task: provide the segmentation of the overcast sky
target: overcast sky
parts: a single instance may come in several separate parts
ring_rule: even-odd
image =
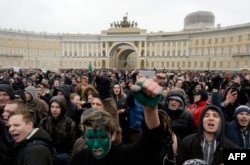
[[[69,33],[73,34],[80,33],[100,34],[102,30],[107,30],[112,22],[117,21],[121,21],[123,16],[125,16],[128,12],[128,20],[137,22],[139,28],[148,30],[146,32],[156,32],[161,31],[168,32],[179,31],[183,29],[185,16],[191,12],[200,11],[210,11],[214,13],[215,17],[215,25],[220,24],[222,27],[250,22],[250,0],[0,0],[0,17],[1,15],[0,26],[1,29],[8,28],[38,32],[57,33]]]

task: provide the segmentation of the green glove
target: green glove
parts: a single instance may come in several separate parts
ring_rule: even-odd
[[[155,97],[148,96],[147,94],[143,92],[142,88],[143,86],[144,81],[145,83],[146,78],[142,78],[138,80],[132,88],[133,89],[131,89],[136,100],[141,104],[145,106],[150,106],[148,107],[155,108],[157,106],[160,101],[162,97],[162,93],[159,94]]]

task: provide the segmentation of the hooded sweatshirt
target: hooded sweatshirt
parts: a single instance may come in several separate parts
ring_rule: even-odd
[[[50,136],[52,139],[53,145],[58,152],[63,153],[70,153],[72,149],[75,139],[76,123],[71,119],[67,117],[66,116],[67,106],[65,98],[60,96],[53,96],[50,101],[49,105],[50,109],[48,117],[45,118],[41,120],[40,125]],[[56,118],[52,116],[51,109],[51,105],[54,101],[55,102],[59,105],[61,110],[60,115]]]
[[[198,127],[197,133],[188,136],[183,139],[179,148],[179,152],[177,158],[177,164],[182,164],[187,160],[196,159],[200,159],[206,161],[207,165],[215,165],[222,164],[223,162],[223,149],[235,148],[239,148],[236,145],[225,137],[225,121],[222,113],[220,109],[216,106],[212,105],[208,105],[201,111]],[[215,111],[219,114],[220,118],[220,122],[219,127],[215,135],[213,142],[209,143],[205,138],[203,134],[204,128],[203,123],[203,119],[206,113],[206,112],[211,109]]]
[[[48,109],[49,111],[48,104],[43,100],[38,98],[36,91],[36,88],[33,86],[28,86],[30,87],[26,87],[24,90],[29,93],[32,97],[32,100],[30,101],[26,101],[26,103],[28,110],[30,110],[34,112],[36,112],[36,121],[35,126],[37,126],[39,124],[40,120],[48,115]]]

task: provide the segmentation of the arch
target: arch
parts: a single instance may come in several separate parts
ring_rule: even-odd
[[[138,56],[138,51],[137,47],[134,46],[134,44],[127,42],[119,42],[121,43],[116,43],[114,44],[110,47],[108,56],[109,60],[109,67],[112,68],[122,68],[133,69],[137,68],[137,63],[136,63]]]

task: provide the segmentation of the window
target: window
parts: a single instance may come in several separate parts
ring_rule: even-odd
[[[180,65],[180,62],[178,60],[177,62],[177,66],[179,69]]]
[[[237,54],[240,54],[241,50],[241,47],[239,46],[237,46]]]
[[[233,40],[233,36],[230,37],[230,41],[232,44]]]
[[[214,51],[214,56],[217,56],[217,48],[215,46]]]
[[[242,35],[239,35],[238,38],[239,43],[242,39]]]
[[[232,56],[232,46],[228,47],[228,55],[231,56]]]
[[[222,37],[222,38],[221,42],[224,43],[225,43],[225,37]]]
[[[189,54],[191,57],[192,53],[192,49],[189,49]]]
[[[224,54],[224,48],[222,46],[221,51],[221,56],[225,55]]]
[[[182,67],[185,68],[186,66],[185,65],[185,61],[182,62]]]
[[[212,49],[208,48],[207,53],[208,56],[210,56],[211,50]]]
[[[195,49],[195,56],[198,56],[198,49]]]
[[[200,44],[199,43],[198,39],[197,41],[196,39],[196,45]]]
[[[202,48],[201,51],[201,56],[204,56],[204,48]]]
[[[239,62],[238,59],[235,63],[236,66],[234,67],[238,68],[239,66]]]
[[[202,39],[202,45],[206,44],[205,43],[204,39]]]
[[[194,67],[197,67],[197,61],[194,62]]]
[[[9,48],[8,50],[8,54],[12,55],[13,53],[13,52],[12,48]]]
[[[250,41],[250,34],[248,34],[248,41]],[[1,44],[1,40],[0,38],[0,42]]]
[[[10,37],[8,40],[9,45],[10,44],[12,44],[12,39]]]
[[[223,66],[223,61],[220,61],[220,66],[218,67],[222,68]]]
[[[216,61],[213,61],[213,68],[216,68]]]
[[[215,44],[219,43],[218,42],[218,38],[215,38]]]
[[[250,53],[250,45],[247,45],[246,49],[246,53]]]
[[[244,66],[242,67],[248,67],[248,60],[245,60],[244,62]]]
[[[180,56],[181,54],[181,50],[178,50],[178,55],[176,56]]]
[[[200,62],[200,67],[203,68],[203,61]]]
[[[0,50],[0,54],[3,54],[4,52],[4,48],[1,47]]]
[[[208,39],[208,44],[211,44],[211,39]]]

